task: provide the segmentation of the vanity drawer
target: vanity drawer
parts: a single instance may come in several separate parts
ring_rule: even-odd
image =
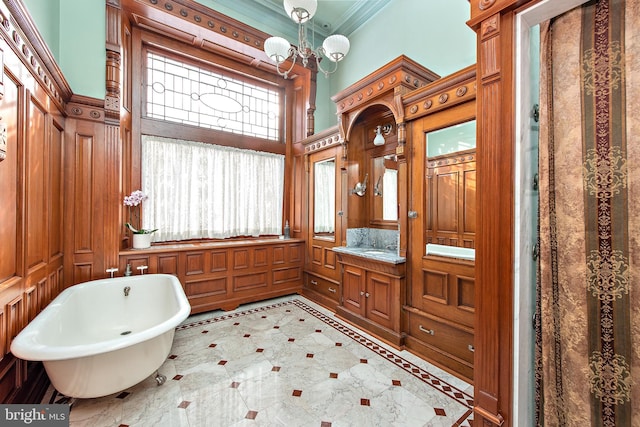
[[[474,337],[471,330],[462,326],[458,327],[443,319],[439,321],[430,317],[420,315],[411,311],[409,314],[409,335],[426,345],[451,356],[456,359],[472,364],[474,360]]]
[[[340,285],[328,280],[324,279],[320,277],[308,274],[307,279],[306,287],[310,290],[317,292],[326,296],[337,302],[340,296]]]

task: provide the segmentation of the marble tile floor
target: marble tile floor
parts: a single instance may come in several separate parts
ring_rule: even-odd
[[[103,427],[151,426],[155,427],[270,426],[330,427],[415,426],[472,426],[473,389],[469,384],[441,370],[410,353],[393,349],[353,326],[336,318],[331,312],[299,295],[285,297],[242,306],[232,312],[214,311],[191,316],[177,328],[171,353],[159,371],[168,377],[166,383],[158,387],[153,376],[122,392],[96,399],[77,399],[73,401],[70,416],[70,426]],[[50,388],[41,403],[65,403],[69,400]]]

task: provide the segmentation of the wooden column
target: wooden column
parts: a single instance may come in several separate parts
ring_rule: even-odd
[[[515,101],[514,78],[514,17],[516,7],[533,2],[510,0],[471,0],[471,19],[468,23],[477,33],[477,166],[478,204],[476,254],[476,292],[474,398],[474,425],[490,426],[511,425],[513,370],[512,364],[513,350],[513,274],[514,252],[513,242],[514,226],[514,105]]]
[[[118,266],[118,253],[124,227],[121,226],[123,182],[122,169],[123,143],[123,131],[120,124],[121,117],[122,97],[121,91],[122,83],[120,78],[122,70],[122,63],[121,52],[124,50],[122,46],[122,14],[119,0],[106,0],[106,91],[104,104],[105,122],[105,161],[107,181],[106,196],[107,200],[103,232],[104,240],[104,265],[108,268]]]

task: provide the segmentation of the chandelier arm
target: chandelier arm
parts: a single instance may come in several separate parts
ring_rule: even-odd
[[[333,62],[333,69],[329,71],[326,70],[322,67],[320,62],[321,58],[321,53],[326,55],[324,49],[320,46],[315,54],[318,70],[321,71],[325,76],[326,79],[330,73],[331,74],[337,71],[338,63],[338,61],[333,61],[329,60],[329,62]]]
[[[288,74],[292,71],[295,65],[298,54],[298,51],[293,47],[292,46],[289,50],[289,56],[286,58],[291,60],[292,61],[291,65],[288,70],[287,70],[283,72],[280,70],[279,66],[285,62],[283,61],[279,63],[276,63],[276,70],[278,74],[282,76],[286,79],[288,78]]]

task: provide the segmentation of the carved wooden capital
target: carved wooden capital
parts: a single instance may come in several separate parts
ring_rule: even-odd
[[[482,22],[481,29],[481,38],[485,38],[499,31],[499,19],[498,15],[494,15]]]

